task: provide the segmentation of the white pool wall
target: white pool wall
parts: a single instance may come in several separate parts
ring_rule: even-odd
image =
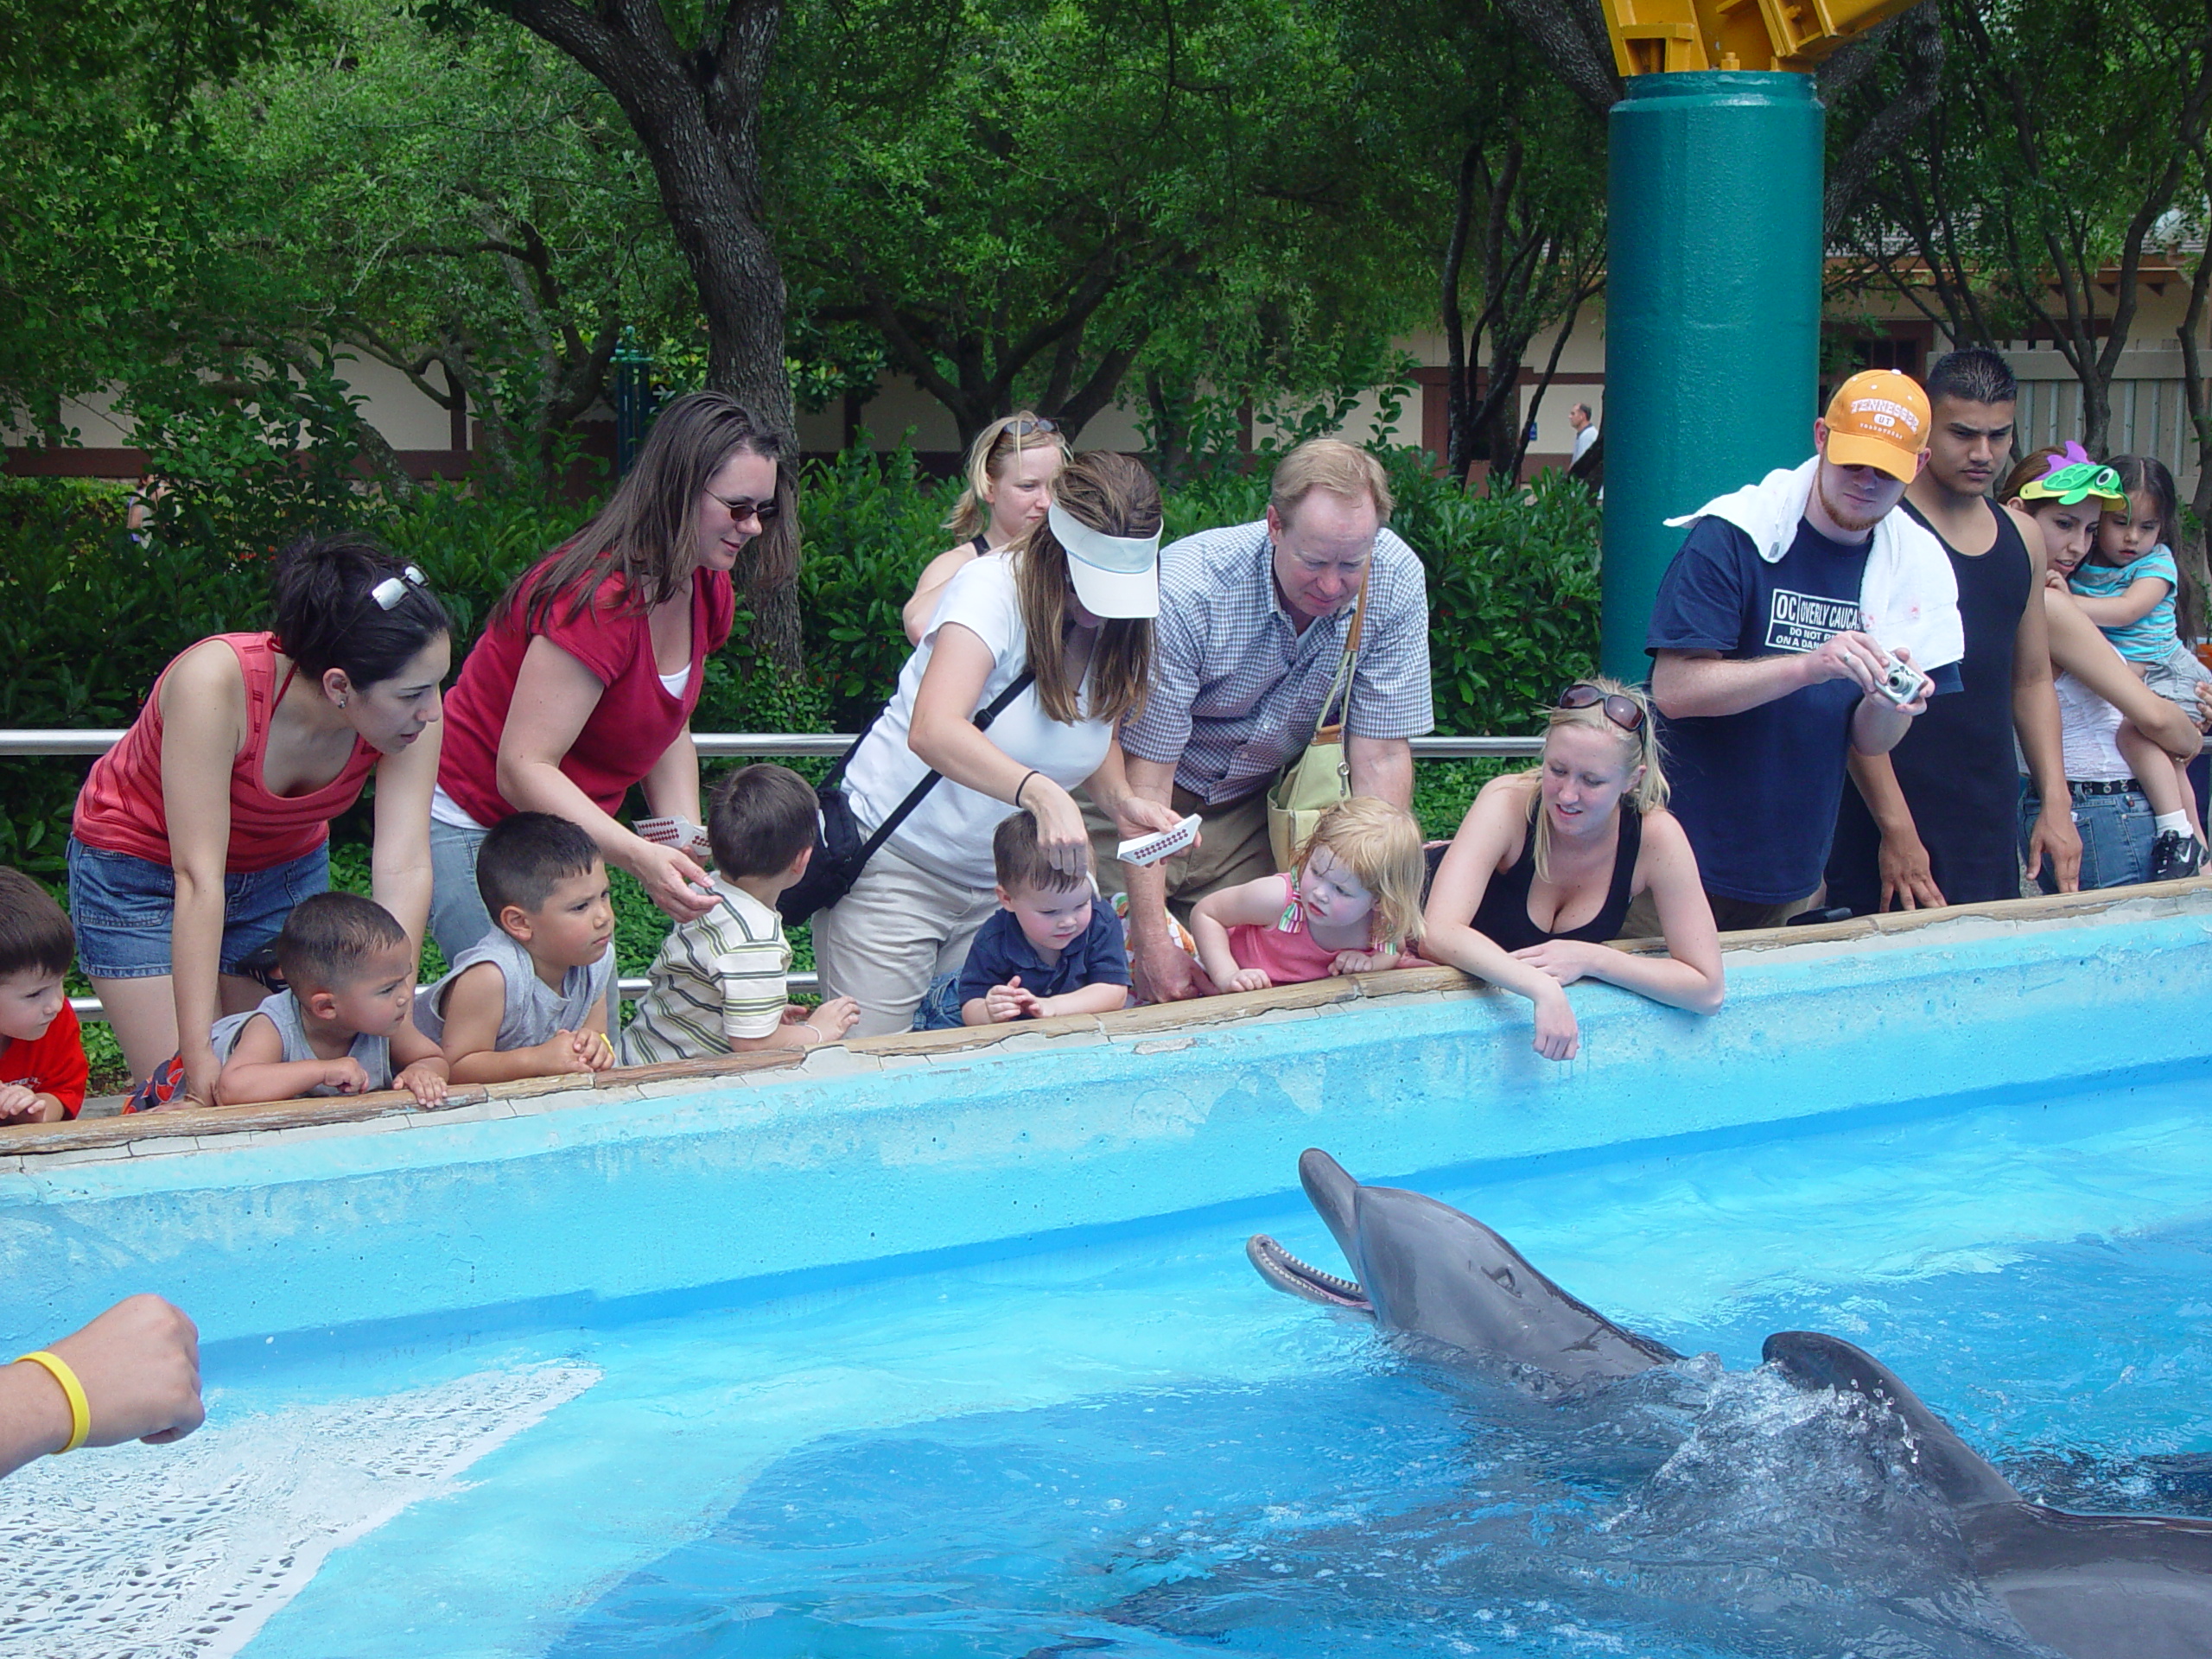
[[[1732,957],[1727,1007],[1702,1020],[1599,984],[1574,987],[1583,1052],[1564,1066],[1534,1056],[1527,1003],[1491,992],[1363,1001],[1168,1035],[1023,1042],[931,1058],[883,1060],[826,1050],[806,1071],[677,1086],[650,1097],[461,1121],[417,1114],[356,1126],[215,1140],[168,1155],[23,1160],[0,1176],[0,1267],[10,1282],[5,1337],[22,1346],[70,1327],[125,1294],[153,1289],[188,1309],[210,1343],[369,1325],[430,1336],[480,1327],[592,1323],[652,1313],[666,1299],[732,1302],[926,1268],[932,1257],[1062,1248],[1192,1212],[1265,1205],[1294,1186],[1297,1153],[1319,1143],[1370,1180],[1690,1136],[1768,1136],[1833,1113],[1942,1110],[1942,1102],[2012,1091],[2020,1098],[2204,1064],[2212,1046],[2212,900],[2141,903],[2068,924],[1957,922],[1909,936]]]

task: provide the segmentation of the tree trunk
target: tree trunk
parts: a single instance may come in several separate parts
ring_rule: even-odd
[[[2191,515],[2184,525],[2184,547],[2177,552],[2196,577],[2199,593],[2212,594],[2212,561],[2208,561],[2206,524],[2212,513],[2212,404],[2204,374],[2199,342],[2206,315],[2209,288],[2212,289],[2212,248],[2201,251],[2192,280],[2189,305],[2177,330],[2183,361],[2183,389],[2196,449],[2198,476],[2191,503]],[[2185,624],[2202,627],[2203,619],[2183,619]],[[2185,625],[2184,637],[2196,637]]]
[[[785,289],[774,246],[764,226],[759,148],[761,93],[780,19],[780,0],[728,0],[694,49],[679,47],[658,0],[602,0],[588,10],[572,0],[486,0],[573,58],[605,86],[626,114],[652,166],[664,213],[691,272],[709,336],[708,385],[745,402],[766,424],[787,434],[793,430],[793,401],[785,361]],[[801,670],[796,584],[785,583],[752,593],[760,653],[793,674]]]

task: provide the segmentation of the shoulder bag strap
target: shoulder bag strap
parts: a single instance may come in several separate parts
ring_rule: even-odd
[[[917,809],[942,775],[931,769],[866,840],[858,855],[856,868],[864,865],[894,830]],[[977,730],[986,730],[999,715],[1034,682],[1034,669],[1027,668],[974,718]]]
[[[1321,712],[1322,718],[1317,728],[1316,741],[1335,741],[1348,716],[1351,690],[1363,628],[1364,609],[1368,594],[1368,577],[1363,575],[1342,655]],[[1340,697],[1343,704],[1338,721],[1332,723],[1326,719],[1332,709],[1338,706]]]

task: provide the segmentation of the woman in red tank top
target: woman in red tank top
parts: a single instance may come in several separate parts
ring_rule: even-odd
[[[366,538],[339,536],[299,542],[278,556],[274,575],[274,631],[205,639],[171,661],[124,739],[95,764],[77,803],[68,853],[72,912],[81,964],[100,996],[136,1079],[181,1052],[191,1098],[212,1102],[218,1065],[209,1039],[218,1016],[253,1008],[267,990],[237,969],[276,933],[291,904],[327,887],[327,826],[376,776],[374,895],[419,943],[430,899],[429,810],[439,755],[440,685],[450,664],[449,619],[417,571]]]
[[[698,760],[689,727],[703,684],[705,658],[728,639],[735,613],[732,573],[742,559],[756,580],[789,575],[797,566],[791,442],[727,395],[705,391],[678,398],[658,415],[632,469],[600,513],[573,538],[523,574],[496,607],[467,660],[446,709],[447,734],[431,832],[437,879],[430,929],[449,956],[474,944],[491,926],[474,885],[474,852],[491,826],[519,810],[548,811],[584,827],[609,863],[632,872],[662,910],[681,922],[714,907],[692,885],[705,882],[704,849],[646,841],[614,817],[631,786],[641,784],[652,814],[702,824]]]

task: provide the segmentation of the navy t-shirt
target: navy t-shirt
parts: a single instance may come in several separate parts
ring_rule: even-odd
[[[1659,733],[1672,793],[1669,806],[1691,840],[1704,887],[1713,893],[1751,903],[1778,904],[1810,895],[1821,882],[1846,771],[1851,720],[1862,694],[1853,682],[1842,678],[1799,689],[1783,697],[1732,715],[1662,720]],[[1710,515],[1693,526],[1660,584],[1647,639],[1647,650],[1712,651],[1732,661],[1817,650],[1834,634],[1860,626],[1859,595],[1870,544],[1833,542],[1801,520],[1796,538],[1781,561],[1767,563],[1745,531]]]
[[[1010,911],[1001,908],[988,918],[976,934],[958,980],[958,997],[962,1003],[984,996],[994,986],[1006,984],[1018,974],[1023,988],[1043,999],[1102,982],[1128,986],[1130,979],[1122,920],[1109,903],[1094,899],[1089,926],[1062,950],[1057,963],[1046,966]]]

